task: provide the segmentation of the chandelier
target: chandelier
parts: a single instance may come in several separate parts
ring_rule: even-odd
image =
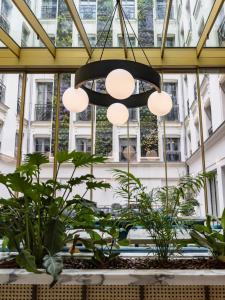
[[[62,100],[64,105],[69,111],[78,113],[83,111],[87,108],[89,104],[100,106],[107,107],[107,119],[114,125],[123,125],[129,120],[129,112],[128,108],[133,108],[142,107],[147,105],[151,113],[157,116],[163,116],[169,113],[172,108],[172,100],[169,94],[161,90],[161,81],[159,73],[152,68],[149,60],[121,4],[120,0],[117,0],[112,13],[106,23],[92,51],[92,54],[98,46],[108,25],[106,37],[104,40],[103,46],[99,60],[91,63],[89,57],[86,63],[76,71],[75,78],[75,87],[70,87],[64,92]],[[126,33],[122,35],[125,41],[126,36],[133,54],[133,60],[122,60],[112,59],[102,60],[103,55],[109,36],[115,14],[117,10],[120,14]],[[128,23],[148,64],[138,63],[136,59],[130,36],[128,30],[127,25]],[[94,88],[99,80],[103,83],[103,88],[99,89]]]

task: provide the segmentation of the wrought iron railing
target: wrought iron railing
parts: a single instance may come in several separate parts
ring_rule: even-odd
[[[52,117],[52,104],[50,103],[48,104],[36,104],[35,107],[35,120],[38,121],[50,121]]]
[[[10,29],[10,24],[8,20],[6,15],[3,15],[5,14],[1,12],[0,17],[0,25],[2,28],[3,29],[8,33],[9,33]]]
[[[1,79],[0,81],[0,103],[4,103],[5,101],[5,95],[6,87],[2,81]]]
[[[56,17],[57,11],[57,7],[56,3],[55,5],[51,4],[53,5],[42,5],[41,10],[41,17],[44,19],[55,19]]]
[[[181,161],[181,152],[179,151],[167,151],[166,155],[167,159],[167,161],[172,162],[177,161]]]

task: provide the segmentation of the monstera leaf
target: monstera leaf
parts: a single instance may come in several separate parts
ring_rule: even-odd
[[[65,241],[66,236],[65,231],[65,227],[63,223],[58,219],[52,219],[47,223],[46,228],[44,235],[44,246],[48,251],[48,252],[52,255],[58,252],[63,248]]]

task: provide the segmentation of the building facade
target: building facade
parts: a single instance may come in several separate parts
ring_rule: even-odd
[[[129,140],[127,126],[113,126],[106,120],[106,109],[96,108],[94,127],[96,132],[91,136],[91,107],[79,114],[68,113],[61,104],[60,115],[59,150],[77,151],[91,152],[91,139],[94,138],[95,153],[107,156],[108,160],[106,164],[94,168],[94,173],[97,178],[105,180],[115,186],[112,170],[116,168],[127,169],[130,160],[130,171],[140,178],[149,189],[165,185],[165,174],[163,150],[163,119],[157,119],[144,108],[130,109],[129,128]],[[168,176],[170,185],[175,184],[185,173],[196,174],[202,170],[200,145],[200,124],[197,97],[196,74],[166,73],[163,77],[163,89],[169,93],[173,100],[173,109],[166,119],[166,155],[168,163]],[[215,178],[208,183],[208,203],[210,212],[220,216],[225,203],[225,78],[223,74],[204,73],[200,75],[201,103],[205,149],[206,170],[215,172]],[[56,80],[55,74],[28,74],[26,93],[23,141],[23,158],[27,153],[40,152],[45,153],[53,162],[53,150],[54,140]],[[15,170],[18,145],[18,134],[22,78],[21,74],[1,74],[0,81],[0,171],[5,173]],[[127,42],[128,46],[161,47],[162,35],[166,4],[165,0],[142,1],[138,0],[122,0],[123,8],[132,26],[127,26],[130,38]],[[204,1],[200,0],[175,0],[173,4],[170,17],[166,47],[189,47],[196,46],[212,6],[213,0]],[[28,0],[27,4],[38,18],[54,44],[59,47],[83,47],[82,43],[63,0]],[[101,47],[104,41],[98,39],[115,3],[111,0],[74,0],[91,44]],[[6,31],[23,47],[43,47],[42,43],[19,13],[10,0],[0,0],[0,25]],[[223,46],[225,39],[225,10],[223,6],[205,46]],[[116,13],[107,42],[107,46],[122,47],[123,43],[118,13]],[[111,191],[101,191],[93,193],[93,199],[100,206],[109,206],[118,202],[126,206],[126,200],[114,198]],[[74,74],[61,74],[61,94],[70,86],[74,85]],[[66,180],[71,172],[71,167],[68,163],[60,174],[60,181]],[[52,163],[41,172],[43,180],[52,177]],[[197,215],[205,215],[203,191],[199,197],[200,205]],[[95,82],[95,88],[104,92],[104,81]],[[140,90],[145,88],[138,81],[135,89]],[[138,45],[135,33],[140,40]],[[10,22],[16,18],[18,22]],[[8,192],[2,191],[3,196]],[[87,173],[86,169],[80,171]]]

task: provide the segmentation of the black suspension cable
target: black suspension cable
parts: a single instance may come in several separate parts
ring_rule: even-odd
[[[85,64],[89,64],[88,63],[90,60],[94,51],[95,51],[102,37],[103,33],[104,33],[107,26],[109,22],[114,14],[114,12],[116,9],[116,5],[115,5],[112,12],[111,13],[104,26],[103,30],[101,31],[100,35],[97,39],[96,43],[93,48],[91,54],[90,58],[89,56]]]
[[[138,44],[140,47],[149,65],[151,66],[150,60],[148,58],[138,38],[128,18],[122,6],[121,7],[121,8],[125,17],[129,24],[131,29],[132,29],[133,32],[136,39],[137,39],[138,43]]]
[[[110,24],[106,37],[103,48],[101,54],[100,58],[99,60],[101,61],[103,55],[106,45],[110,31],[110,29],[111,29],[114,18],[116,11],[116,10],[118,6],[118,1],[115,6],[115,7],[112,18]]]

